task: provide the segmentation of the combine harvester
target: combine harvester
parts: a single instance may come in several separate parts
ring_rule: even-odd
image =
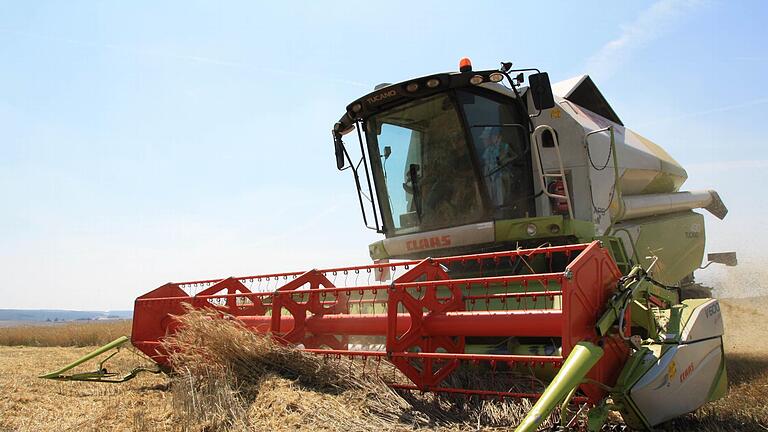
[[[318,356],[355,358],[354,366],[389,361],[410,381],[390,384],[397,389],[538,400],[517,430],[534,431],[557,406],[587,404],[589,428],[600,429],[610,410],[619,411],[629,427],[646,430],[724,396],[727,385],[722,339],[723,324],[718,301],[694,281],[693,273],[702,264],[705,244],[704,216],[692,210],[704,208],[722,220],[728,212],[715,191],[679,191],[687,172],[659,146],[626,127],[587,75],[550,86],[548,75],[536,69],[514,69],[506,62],[497,70],[473,71],[469,59],[462,59],[459,72],[430,75],[395,84],[384,84],[350,104],[332,131],[338,169],[352,171],[365,224],[386,237],[369,246],[372,265],[166,284],[136,299],[131,343],[162,367],[170,367],[160,342],[177,328],[173,315],[185,314],[184,304],[231,314],[248,327]],[[83,360],[44,377],[93,381],[122,380],[102,368],[91,374],[66,374]],[[460,369],[488,377],[481,388],[459,386],[454,375]],[[518,372],[533,375],[530,392],[504,385],[503,379]],[[735,253],[710,254],[707,260],[735,266]],[[118,340],[96,352],[100,355],[128,339]]]

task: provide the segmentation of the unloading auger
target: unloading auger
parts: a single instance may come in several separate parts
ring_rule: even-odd
[[[704,219],[693,209],[704,208],[722,219],[728,212],[715,191],[679,191],[688,174],[664,150],[625,126],[587,75],[550,86],[547,74],[534,69],[513,69],[509,62],[497,70],[473,71],[470,61],[462,59],[459,72],[438,74],[376,87],[375,91],[352,102],[332,130],[338,169],[352,171],[365,224],[386,236],[368,248],[375,263],[367,265],[166,284],[136,299],[131,344],[164,369],[172,368],[161,341],[180,327],[176,318],[190,308],[214,310],[233,317],[250,329],[307,352],[332,359],[355,359],[347,365],[375,374],[383,360],[397,367],[404,379],[389,379],[389,385],[402,391],[424,391],[492,398],[529,398],[537,401],[517,430],[534,431],[559,405],[564,426],[572,421],[565,415],[570,404],[588,408],[588,427],[599,430],[610,410],[619,411],[629,427],[648,429],[725,395],[727,382],[722,342],[723,324],[719,304],[692,276],[704,258]],[[709,260],[735,266],[735,253],[710,254]],[[342,141],[346,134],[359,140],[359,156]],[[460,379],[468,373],[478,379]],[[46,377],[63,379],[61,373]]]

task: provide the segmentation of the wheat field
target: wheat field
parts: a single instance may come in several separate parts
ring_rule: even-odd
[[[11,327],[0,327],[0,346],[54,347],[90,347],[103,345],[123,335],[129,335],[131,331],[131,320],[109,320],[92,322],[88,321],[46,325],[31,325]]]
[[[414,403],[366,380],[343,381],[333,370],[290,352],[258,349],[235,333],[220,337],[219,347],[213,344],[202,362],[199,349],[187,351],[186,357],[177,359],[187,372],[173,379],[165,375],[144,375],[124,384],[104,384],[50,381],[37,378],[39,374],[53,370],[83,355],[93,348],[129,331],[130,322],[107,322],[103,323],[4,328],[0,332],[0,431],[68,431],[127,430],[167,431],[268,430],[410,430],[414,429],[447,430],[509,429],[503,420],[519,415],[520,406],[499,405],[465,406],[461,412],[443,402],[418,400],[418,409],[413,409]],[[703,407],[691,414],[664,425],[661,429],[672,431],[768,431],[768,325],[768,297],[722,300],[726,326],[725,339],[730,385],[727,397]],[[128,348],[113,359],[116,370],[128,370],[144,361]],[[197,335],[212,334],[220,329],[206,326]],[[253,368],[254,358],[270,368]],[[219,368],[199,368],[201,364],[227,365]],[[194,337],[177,343],[196,343]],[[274,374],[274,368],[287,373]],[[306,382],[310,374],[316,381]]]

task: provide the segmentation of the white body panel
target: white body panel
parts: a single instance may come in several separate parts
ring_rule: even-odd
[[[682,331],[679,345],[674,346],[665,352],[656,363],[632,388],[630,392],[631,398],[652,427],[656,425],[694,410],[707,402],[723,361],[722,338],[724,331],[723,322],[718,301],[712,299],[696,307]],[[647,359],[652,362],[655,358],[654,354],[649,354]],[[655,349],[660,350],[658,344]]]
[[[595,222],[597,235],[605,235],[611,224],[620,220],[648,216],[704,207],[712,203],[711,196],[698,193],[677,195],[678,191],[687,178],[686,170],[662,148],[646,138],[624,126],[595,113],[567,99],[572,94],[589,78],[585,75],[552,85],[557,106],[533,116],[534,126],[547,125],[556,130],[562,162],[567,179],[575,218]],[[541,159],[544,172],[551,174],[559,172],[559,162],[553,148],[541,148]],[[551,214],[549,197],[539,196],[536,201],[537,215],[544,216]],[[616,158],[611,154],[610,131],[588,134],[608,127],[613,129]],[[618,214],[621,209],[617,184],[625,201],[622,214]],[[538,195],[542,190],[535,180],[535,191]],[[534,163],[534,178],[541,176]]]
[[[710,391],[717,376],[722,360],[722,338],[718,338],[676,346],[668,350],[658,361],[633,387],[630,393],[632,399],[651,427],[697,409],[708,401]]]
[[[386,251],[390,256],[404,256],[419,252],[486,243],[495,242],[495,229],[493,221],[475,224],[465,225],[421,233],[410,234],[384,239],[383,244]]]
[[[680,339],[682,343],[687,343],[724,335],[724,326],[719,302],[715,299],[712,299],[707,302],[697,307],[682,332]]]

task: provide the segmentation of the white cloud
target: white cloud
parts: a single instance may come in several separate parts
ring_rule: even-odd
[[[602,79],[610,78],[628,61],[634,51],[657,39],[672,27],[679,17],[702,4],[700,0],[659,0],[638,15],[635,20],[623,26],[621,34],[601,47],[598,51],[587,60],[587,69],[592,76]]]

